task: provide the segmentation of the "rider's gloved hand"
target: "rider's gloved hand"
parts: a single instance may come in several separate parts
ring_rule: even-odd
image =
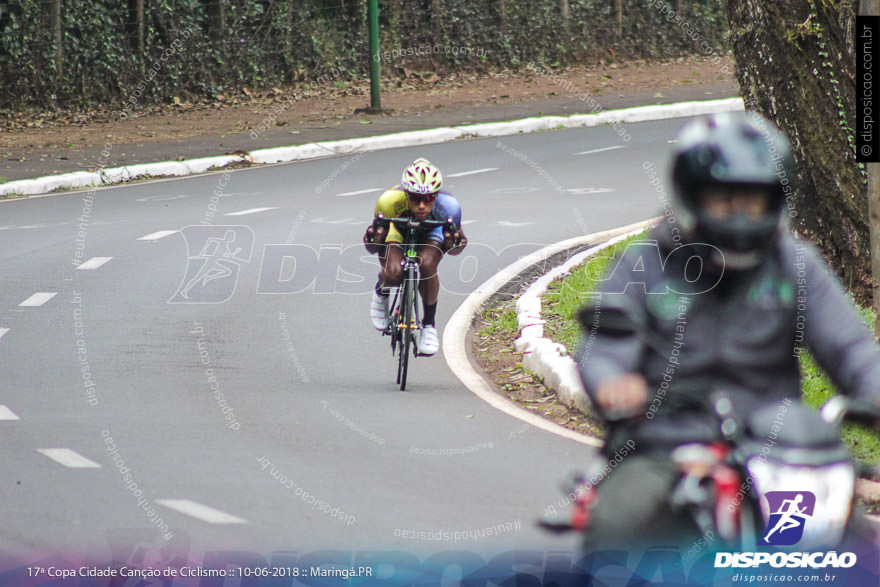
[[[386,231],[386,227],[380,224],[376,225],[375,224],[369,226],[366,230],[364,237],[364,243],[383,243]]]
[[[462,250],[466,246],[467,240],[460,227],[453,227],[444,229],[444,249],[447,253],[456,254]]]
[[[648,390],[647,382],[641,374],[629,373],[603,381],[598,387],[595,395],[600,408],[608,417],[615,419],[634,416],[643,411],[647,402]]]

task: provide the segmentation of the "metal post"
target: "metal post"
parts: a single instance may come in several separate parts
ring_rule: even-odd
[[[381,110],[380,82],[380,62],[378,7],[378,0],[368,0],[368,23],[369,29],[370,63],[371,110],[377,112]]]

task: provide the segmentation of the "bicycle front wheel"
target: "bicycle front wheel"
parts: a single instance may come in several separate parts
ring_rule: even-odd
[[[401,321],[402,325],[401,332],[402,337],[399,358],[398,379],[401,391],[405,390],[409,358],[411,353],[415,354],[415,343],[414,339],[417,326],[418,315],[416,306],[418,293],[418,272],[412,267],[407,273],[403,286],[403,292],[401,300]]]

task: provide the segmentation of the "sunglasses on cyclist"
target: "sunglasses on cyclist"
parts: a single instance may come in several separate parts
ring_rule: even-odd
[[[407,197],[411,200],[415,202],[431,203],[435,201],[437,197],[437,193],[431,194],[426,194],[424,195],[407,192]]]

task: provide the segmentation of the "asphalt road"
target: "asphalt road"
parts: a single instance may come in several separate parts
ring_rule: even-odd
[[[313,552],[323,549],[397,551],[422,556],[449,550],[494,553],[515,549],[568,550],[573,540],[544,536],[533,521],[560,498],[556,479],[569,468],[584,465],[593,455],[591,448],[530,427],[487,406],[463,388],[439,355],[411,363],[409,391],[399,392],[394,383],[396,365],[386,341],[371,328],[367,309],[376,268],[359,243],[379,191],[396,183],[403,168],[417,156],[427,156],[445,171],[447,187],[460,198],[471,244],[465,255],[443,261],[438,323],[441,327],[465,296],[496,271],[539,246],[649,218],[662,206],[641,165],[652,160],[663,170],[669,145],[682,120],[627,125],[628,143],[611,127],[549,132],[386,151],[19,200],[0,202],[0,439],[3,468],[0,552],[27,558],[52,552],[65,557],[131,559],[136,551],[156,557],[210,558],[210,551],[248,551],[272,560],[282,551]],[[214,272],[198,274],[210,256]]]

